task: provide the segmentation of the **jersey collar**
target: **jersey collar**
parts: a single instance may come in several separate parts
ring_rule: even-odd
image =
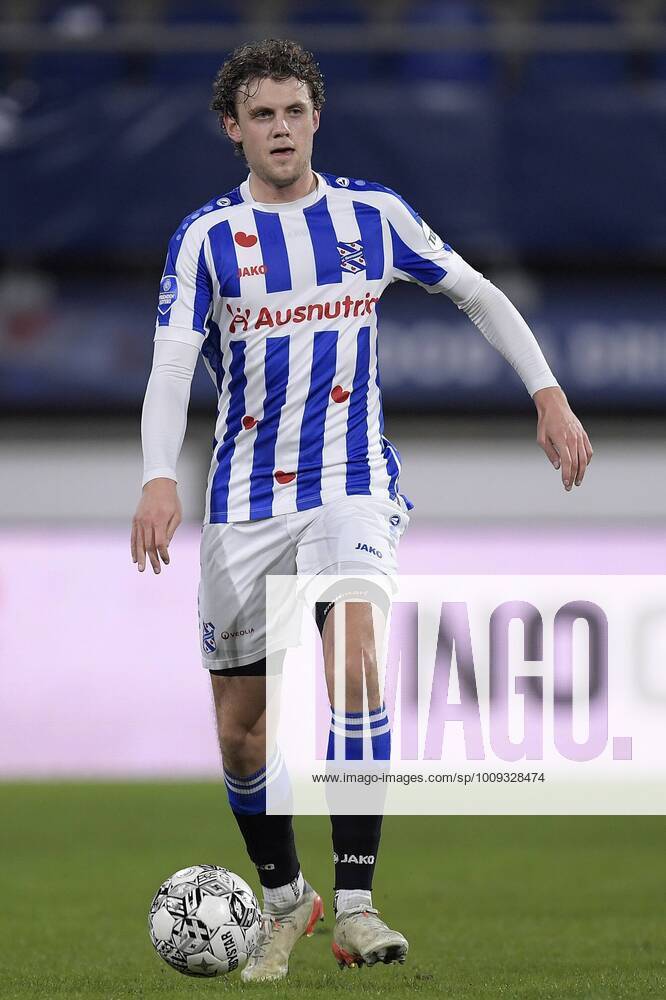
[[[255,200],[250,192],[249,177],[240,185],[239,190],[243,202],[261,211],[270,212],[289,212],[295,210],[301,210],[314,204],[323,196],[326,185],[321,175],[314,171],[313,172],[317,180],[316,188],[306,196],[297,200],[283,203],[262,203]]]

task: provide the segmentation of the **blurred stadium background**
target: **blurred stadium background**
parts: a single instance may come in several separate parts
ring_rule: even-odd
[[[403,455],[402,488],[417,506],[401,552],[403,572],[662,572],[666,553],[665,509],[666,321],[663,308],[666,249],[666,4],[657,0],[433,0],[320,3],[145,0],[112,3],[4,2],[0,27],[2,202],[0,294],[1,641],[0,768],[4,775],[214,774],[217,760],[198,655],[195,629],[198,527],[213,424],[214,392],[202,367],[197,373],[180,473],[186,520],[173,545],[173,565],[159,578],[138,578],[129,560],[128,531],[140,483],[139,414],[150,364],[156,293],[168,237],[185,214],[246,176],[208,108],[212,76],[228,51],[244,39],[291,35],[319,54],[329,95],[315,146],[314,168],[380,181],[400,191],[440,234],[505,290],[529,320],[575,409],[588,427],[596,452],[584,486],[567,496],[536,444],[533,406],[516,375],[448,301],[407,286],[391,288],[382,305],[380,351],[388,433]],[[191,727],[186,746],[158,738],[166,723]]]

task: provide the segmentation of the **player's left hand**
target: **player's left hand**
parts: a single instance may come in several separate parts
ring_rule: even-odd
[[[593,454],[593,450],[588,436],[581,423],[571,409],[564,393],[559,387],[549,387],[537,391],[533,397],[538,413],[537,442],[542,447],[555,469],[561,469],[562,482],[566,490],[570,491],[574,484],[580,486]]]

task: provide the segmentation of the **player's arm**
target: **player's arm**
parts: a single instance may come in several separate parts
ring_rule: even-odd
[[[564,487],[569,492],[574,485],[580,485],[593,453],[587,433],[569,406],[567,399],[550,369],[534,335],[519,312],[502,291],[461,259],[457,264],[458,276],[454,284],[445,291],[461,310],[466,313],[490,344],[498,350],[512,366],[523,381],[535,404],[537,412],[537,440],[556,470],[560,470]]]
[[[207,320],[212,306],[212,285],[206,264],[205,235],[198,226],[189,226],[186,220],[171,240],[161,281],[155,337],[153,364],[144,400],[141,429],[144,464],[142,494],[131,526],[131,555],[141,573],[145,570],[147,559],[157,575],[162,563],[169,564],[169,544],[182,518],[182,509],[177,490],[176,466],[185,433],[192,377],[205,336]]]
[[[402,200],[396,199],[390,216],[394,277],[417,282],[431,292],[444,292],[468,316],[483,335],[514,368],[532,397],[537,410],[537,441],[555,468],[561,470],[562,483],[567,491],[581,483],[593,453],[588,435],[570,407],[566,397],[549,367],[536,339],[522,316],[501,290],[468,264],[446,244]]]
[[[141,573],[145,569],[147,557],[155,573],[160,573],[160,559],[165,565],[169,563],[168,546],[182,518],[182,507],[177,491],[176,467],[185,432],[191,384],[199,353],[196,347],[180,342],[163,340],[155,342],[153,364],[143,404],[141,430],[144,465],[142,493],[132,524],[131,541],[132,558]]]

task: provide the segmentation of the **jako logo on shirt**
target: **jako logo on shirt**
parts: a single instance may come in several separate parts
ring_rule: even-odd
[[[383,557],[382,552],[372,546],[370,546],[365,543],[358,542],[355,550],[363,551],[376,556],[377,558],[382,559]]]
[[[162,316],[167,314],[178,297],[178,285],[176,275],[166,275],[161,279],[158,303],[158,311]]]
[[[342,299],[335,300],[324,303],[314,303],[272,311],[267,307],[261,307],[254,323],[250,323],[250,309],[242,310],[237,306],[235,312],[227,302],[226,307],[232,318],[228,329],[232,334],[240,324],[243,333],[251,326],[254,330],[299,323],[335,319],[339,317],[356,317],[370,315],[379,299],[367,293],[363,299],[354,299],[347,295]]]
[[[257,265],[245,266],[237,268],[237,276],[240,278],[244,277],[257,276],[266,274],[268,270],[267,265],[263,263]]]

